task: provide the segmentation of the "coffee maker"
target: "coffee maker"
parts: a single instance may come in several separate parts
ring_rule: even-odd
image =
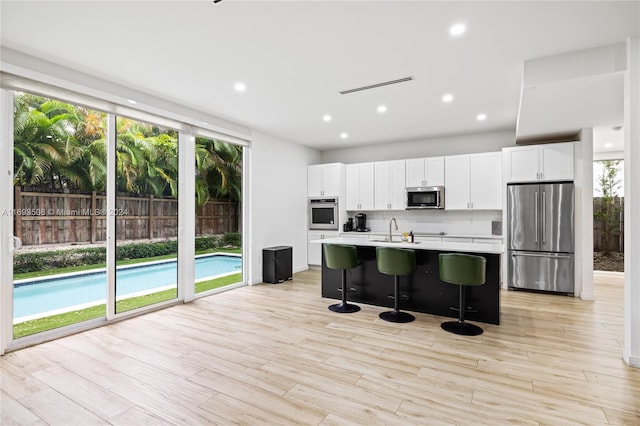
[[[358,232],[364,232],[368,231],[367,227],[366,226],[366,214],[362,213],[357,213],[355,216],[355,227],[356,225],[355,231]]]

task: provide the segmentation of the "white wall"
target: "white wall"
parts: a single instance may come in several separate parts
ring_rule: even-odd
[[[249,182],[250,187],[249,226],[249,257],[250,272],[249,283],[254,284],[262,282],[262,248],[283,245],[293,246],[293,271],[297,272],[308,269],[307,258],[307,164],[320,163],[320,152],[312,149],[277,139],[265,134],[254,131],[251,144]]]
[[[501,132],[486,133],[437,138],[363,146],[327,151],[322,152],[321,163],[341,162],[346,164],[375,161],[392,160],[437,156],[501,151],[502,147],[515,146],[515,131],[505,131]]]

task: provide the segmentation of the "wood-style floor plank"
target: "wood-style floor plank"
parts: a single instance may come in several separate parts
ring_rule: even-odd
[[[595,302],[568,297],[523,292],[501,291],[501,325],[480,324],[485,330],[482,336],[468,337],[448,334],[439,327],[446,318],[417,313],[415,322],[404,324],[384,323],[377,315],[387,308],[361,305],[362,311],[352,314],[335,314],[326,308],[335,301],[320,297],[320,272],[311,270],[296,274],[291,282],[243,287],[8,354],[0,358],[0,424],[5,425],[203,425],[207,424],[280,425],[418,425],[559,425],[640,424],[640,370],[625,365],[621,358],[623,335],[623,278],[613,275],[595,276]]]

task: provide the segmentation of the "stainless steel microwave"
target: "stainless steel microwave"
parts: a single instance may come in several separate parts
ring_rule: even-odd
[[[339,221],[338,198],[310,198],[308,201],[308,210],[309,230],[339,230]]]
[[[414,209],[444,209],[445,205],[445,191],[443,186],[435,186],[433,187],[414,187],[406,188],[406,201],[405,206],[407,210]]]

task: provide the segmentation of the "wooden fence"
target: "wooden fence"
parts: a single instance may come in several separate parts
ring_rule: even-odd
[[[94,243],[106,240],[106,215],[116,215],[116,239],[123,240],[156,239],[173,238],[177,236],[178,203],[174,198],[157,198],[152,195],[140,196],[116,196],[116,210],[106,211],[106,195],[97,193],[85,194],[24,192],[16,186],[14,196],[14,233],[25,245],[88,243]],[[238,232],[239,220],[239,207],[237,203],[226,200],[212,200],[203,205],[195,215],[197,236],[223,234],[229,232]]]
[[[624,198],[615,197],[614,201],[619,211],[618,217],[611,233],[610,240],[610,251],[624,253]],[[602,251],[605,247],[604,235],[602,231],[604,227],[604,223],[595,217],[595,213],[601,211],[603,208],[603,199],[600,197],[593,197],[594,204],[593,208],[594,214],[594,237],[594,251]]]

